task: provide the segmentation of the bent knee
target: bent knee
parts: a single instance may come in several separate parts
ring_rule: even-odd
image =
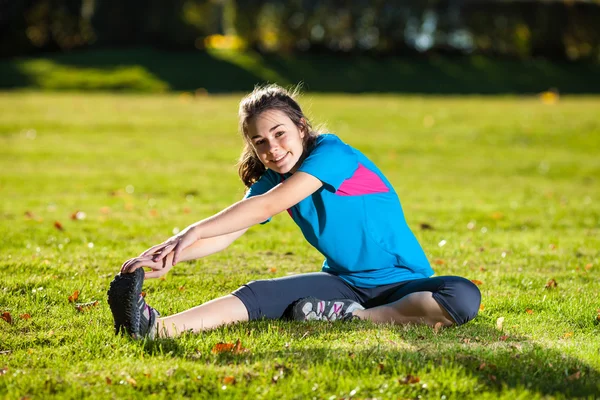
[[[466,323],[473,319],[477,316],[481,302],[481,293],[479,289],[474,283],[467,279],[460,277],[451,277],[452,279],[447,280],[443,289],[433,296],[441,303],[457,325],[461,325]]]

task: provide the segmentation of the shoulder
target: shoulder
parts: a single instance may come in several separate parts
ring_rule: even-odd
[[[316,139],[313,147],[310,151],[310,156],[314,153],[321,153],[325,151],[329,152],[348,153],[353,152],[353,148],[347,144],[342,141],[337,135],[330,133],[326,133],[318,136]]]

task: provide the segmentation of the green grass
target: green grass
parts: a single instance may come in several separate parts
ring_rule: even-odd
[[[184,396],[235,398],[497,398],[512,399],[592,397],[600,396],[599,290],[600,256],[600,130],[598,97],[564,97],[555,105],[544,105],[535,97],[434,97],[307,95],[300,101],[317,119],[374,160],[397,188],[408,220],[439,275],[454,274],[481,281],[484,310],[469,324],[436,332],[426,327],[379,326],[364,322],[353,324],[308,324],[274,321],[244,323],[178,339],[141,343],[114,336],[105,291],[122,262],[170,236],[174,228],[182,228],[231,204],[244,194],[234,167],[242,141],[235,134],[238,96],[206,96],[3,93],[0,97],[0,311],[12,314],[13,324],[0,320],[0,398],[175,398]],[[322,259],[304,240],[290,218],[282,214],[266,226],[255,227],[223,253],[175,267],[165,280],[146,281],[147,300],[166,316],[230,292],[247,281],[318,270]],[[212,354],[215,343],[239,340],[248,351],[238,354]],[[78,289],[81,303],[98,300],[100,305],[79,313],[67,298]],[[419,383],[401,383],[407,375],[419,376]],[[86,219],[71,220],[75,211],[84,211]],[[544,288],[551,278],[558,282],[557,288]],[[434,230],[420,230],[421,223],[431,224]],[[499,317],[505,318],[501,330],[496,326]]]

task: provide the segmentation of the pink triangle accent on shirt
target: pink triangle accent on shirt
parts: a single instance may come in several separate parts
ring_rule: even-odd
[[[343,196],[355,196],[379,193],[388,193],[390,190],[377,174],[359,163],[359,165],[352,177],[344,181],[335,193],[336,195]]]

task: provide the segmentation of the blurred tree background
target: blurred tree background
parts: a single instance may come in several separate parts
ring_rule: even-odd
[[[460,79],[456,90],[479,93],[476,80],[485,80],[490,92],[499,92],[503,81],[511,80],[513,85],[505,85],[508,92],[545,90],[556,85],[578,93],[600,91],[600,84],[592,82],[600,69],[600,0],[294,0],[288,1],[262,0],[0,0],[0,57],[9,60],[45,58],[47,63],[0,62],[0,87],[71,88],[75,89],[192,90],[202,88],[213,91],[237,90],[251,82],[266,80],[290,83],[301,80],[317,79],[327,64],[357,85],[350,90],[411,90],[410,81],[418,71],[429,71],[414,91],[449,92],[454,80]],[[202,66],[204,75],[237,67],[239,83],[222,82],[220,86],[189,75],[185,77],[173,71],[175,62],[193,69]],[[371,60],[410,60],[411,65],[404,65],[403,83],[380,82],[368,87],[360,84],[363,76],[384,74],[392,76],[402,69],[397,65],[381,71]],[[335,84],[323,79],[315,86],[321,90],[345,90],[342,81]],[[88,75],[77,83],[76,71],[83,67],[101,68],[88,70]],[[129,64],[130,69],[111,70],[112,78],[106,78],[106,68]],[[236,52],[246,56],[214,55],[214,51]],[[542,75],[548,80],[527,85]],[[441,70],[447,80],[438,80]],[[164,58],[169,51],[170,66]],[[428,90],[424,81],[432,81]]]
[[[294,0],[290,1],[256,0],[127,0],[0,0],[0,55],[4,57],[90,48],[151,46],[159,49],[182,50],[202,49],[206,46],[246,47],[263,52],[322,52],[371,53],[381,55],[408,55],[421,53],[468,54],[481,54],[523,59],[541,57],[553,60],[590,60],[598,63],[600,56],[600,2],[586,0],[530,0],[518,1],[496,0],[368,0]]]

